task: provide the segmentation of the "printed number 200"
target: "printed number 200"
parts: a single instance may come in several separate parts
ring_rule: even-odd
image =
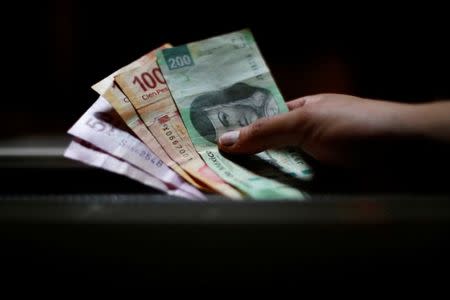
[[[173,69],[182,67],[187,66],[192,64],[192,61],[190,56],[188,55],[184,55],[182,56],[178,56],[174,58],[170,58],[169,57],[168,62],[170,66],[170,69]]]

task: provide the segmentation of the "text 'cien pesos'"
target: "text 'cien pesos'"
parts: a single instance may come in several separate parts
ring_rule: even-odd
[[[161,94],[169,92],[169,91],[168,87],[162,87],[164,88],[159,88],[152,91],[146,94],[142,95],[142,99],[145,100],[149,100],[156,96],[157,96]]]

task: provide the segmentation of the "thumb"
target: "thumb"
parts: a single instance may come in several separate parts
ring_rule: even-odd
[[[253,123],[245,127],[223,134],[219,139],[219,149],[225,152],[240,154],[253,154],[272,148],[281,147],[291,145],[298,145],[299,140],[299,136],[297,136],[298,128],[298,116],[295,115],[295,110],[287,113],[282,114],[272,117],[259,119]]]

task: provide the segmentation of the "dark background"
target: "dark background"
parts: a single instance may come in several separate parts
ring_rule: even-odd
[[[448,267],[448,169],[442,164],[434,164],[419,178],[416,166],[429,164],[429,157],[418,157],[405,170],[413,179],[389,173],[388,165],[380,165],[384,173],[367,177],[356,172],[329,173],[328,180],[336,185],[327,187],[323,180],[316,185],[318,193],[335,194],[333,199],[294,205],[247,203],[243,206],[178,204],[158,204],[166,200],[153,195],[149,189],[122,177],[92,168],[54,168],[51,161],[40,163],[38,167],[6,160],[7,166],[0,170],[0,223],[2,275],[15,282],[62,282],[74,289],[74,284],[85,279],[94,285],[100,282],[119,287],[125,280],[133,288],[137,280],[144,288],[149,282],[164,281],[170,291],[184,281],[186,286],[203,288],[202,283],[214,283],[223,288],[232,287],[236,278],[245,284],[252,280],[256,289],[288,280],[296,290],[301,279],[334,282],[339,279],[342,286],[354,286],[347,279],[359,279],[375,289],[380,285],[380,278],[388,278],[395,283],[406,276],[422,285],[423,278],[446,278],[435,273]],[[184,2],[180,1],[55,1],[11,2],[3,6],[1,23],[2,93],[0,143],[43,136],[66,136],[66,131],[98,97],[90,86],[115,70],[166,42],[178,45],[245,28],[250,28],[286,100],[317,93],[346,93],[359,96],[405,102],[419,102],[450,98],[448,26],[448,10],[428,3],[393,5],[370,4],[330,5],[322,2],[315,4],[292,1],[255,2],[235,1]],[[138,204],[132,196],[117,197],[114,193],[143,193]],[[394,192],[402,195],[400,202]],[[349,200],[348,194],[358,194]]]
[[[0,116],[6,126],[1,126],[0,131],[2,137],[36,134],[63,134],[98,96],[89,87],[115,70],[165,42],[177,45],[248,27],[252,30],[263,54],[287,101],[308,94],[328,92],[346,93],[366,97],[409,102],[426,101],[450,97],[449,73],[448,17],[442,7],[409,4],[401,7],[374,5],[359,7],[356,3],[348,6],[321,4],[313,5],[292,1],[280,1],[262,4],[233,1],[190,2],[156,1],[62,1],[18,2],[7,6],[3,20],[3,100]]]
[[[15,2],[7,6],[2,20],[3,98],[0,117],[4,125],[0,127],[0,143],[14,143],[18,140],[32,146],[38,138],[47,144],[47,138],[69,138],[66,132],[98,96],[91,88],[94,83],[151,50],[167,42],[178,45],[245,28],[250,28],[286,100],[317,93],[345,93],[363,97],[405,102],[423,102],[450,98],[450,86],[448,78],[450,67],[448,36],[448,16],[444,8],[430,4],[386,5],[330,4],[281,1],[261,4],[233,0],[192,2],[164,1],[63,1]],[[326,171],[325,179],[319,178],[315,190],[321,192],[390,192],[394,191],[407,192],[418,191],[426,193],[448,191],[447,177],[441,154],[435,156],[432,148],[423,154],[405,158],[406,164],[399,167],[388,162],[380,164],[381,174],[361,175],[352,171],[345,177],[339,169],[336,173]],[[81,187],[67,184],[48,186],[32,180],[25,190],[32,191],[122,191],[147,191],[140,184],[109,184],[116,176],[102,172],[101,180],[83,180]],[[4,185],[14,191],[15,185],[9,172],[4,172],[9,184]],[[410,149],[421,147],[421,143],[408,145],[403,153],[408,154]],[[32,178],[38,177],[42,170],[28,172]],[[73,182],[72,170],[63,182]],[[55,181],[62,177],[52,172],[49,176]],[[404,174],[392,174],[391,170],[402,170]],[[416,166],[429,168],[418,173]],[[90,176],[98,177],[93,169]],[[336,178],[345,184],[337,183]]]

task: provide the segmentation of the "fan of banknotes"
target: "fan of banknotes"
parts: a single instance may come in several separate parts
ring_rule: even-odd
[[[127,176],[164,193],[192,200],[208,200],[208,195],[219,194],[234,200],[252,199],[257,200],[302,200],[308,197],[307,193],[298,188],[297,183],[312,178],[313,172],[298,152],[291,149],[275,149],[244,157],[234,157],[223,154],[218,150],[217,139],[224,133],[247,125],[259,118],[272,116],[287,111],[287,106],[263,58],[250,29],[238,31],[175,47],[165,44],[123,67],[92,86],[100,96],[68,132],[74,138],[65,152],[65,156],[89,165]]]

